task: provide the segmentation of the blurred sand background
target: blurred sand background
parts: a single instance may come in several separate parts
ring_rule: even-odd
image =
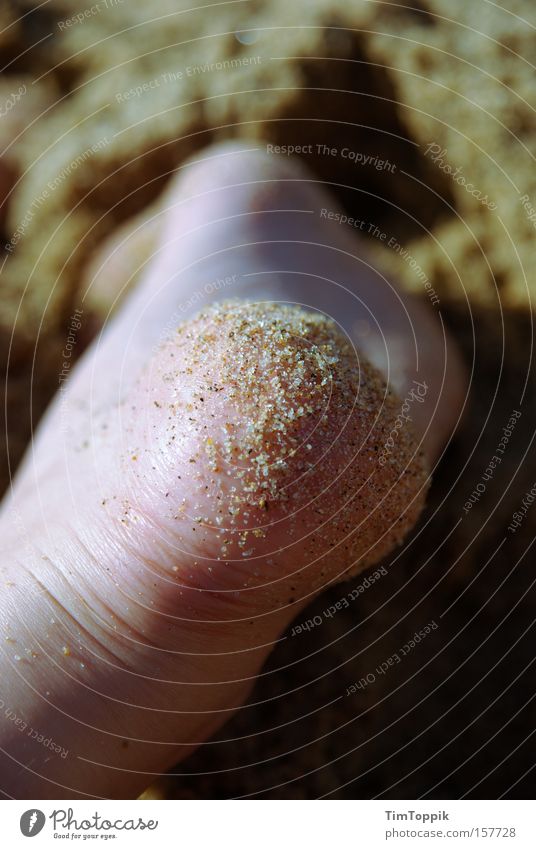
[[[427,299],[432,286],[439,314],[462,346],[471,375],[471,406],[434,481],[426,514],[411,541],[384,564],[387,573],[332,618],[322,613],[351,590],[352,585],[334,588],[299,619],[320,617],[321,625],[280,642],[250,701],[213,741],[149,791],[153,795],[201,798],[245,796],[369,798],[531,796],[534,784],[534,556],[535,508],[513,532],[507,528],[536,480],[532,311],[536,223],[535,8],[529,0],[494,3],[489,0],[354,0],[236,0],[209,5],[176,0],[26,3],[9,0],[0,9],[0,179],[10,192],[0,214],[4,250],[0,275],[0,359],[4,389],[0,435],[0,486],[5,489],[46,403],[59,386],[63,350],[75,309],[83,312],[73,351],[79,355],[105,319],[116,293],[114,286],[87,289],[87,268],[99,247],[159,196],[170,176],[188,156],[217,139],[245,138],[261,144],[313,146],[302,158],[318,177],[329,185],[349,214],[372,224],[388,238],[369,237],[371,251],[404,285]],[[440,625],[400,663],[348,697],[346,688],[380,666],[431,620]],[[483,478],[513,411],[520,411],[500,465]],[[469,510],[463,509],[472,493],[483,485]]]

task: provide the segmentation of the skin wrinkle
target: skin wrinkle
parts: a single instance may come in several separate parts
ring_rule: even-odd
[[[100,619],[94,610],[89,607],[82,596],[77,593],[77,598],[87,609],[90,613],[90,619],[87,625],[82,624],[80,618],[75,619],[72,612],[42,583],[36,575],[32,574],[33,578],[42,589],[44,594],[48,600],[54,619],[63,626],[70,637],[73,648],[70,654],[75,652],[74,646],[76,642],[80,642],[81,632],[85,635],[84,650],[86,650],[89,643],[95,643],[104,653],[104,657],[98,656],[104,662],[109,663],[111,658],[116,663],[118,668],[125,669],[125,659],[111,650],[109,641],[106,637],[102,640],[97,637],[92,626]],[[38,640],[28,625],[24,623],[26,629],[32,638]],[[74,630],[72,632],[65,623],[65,617]],[[20,621],[23,622],[17,609],[16,614]],[[43,648],[39,642],[41,653]],[[55,662],[50,655],[49,660]],[[63,642],[68,643],[68,637]],[[74,635],[76,630],[79,636]]]
[[[120,653],[121,643],[125,649],[130,650],[127,635],[117,628],[106,622],[106,616],[117,625],[122,625],[125,631],[133,631],[132,625],[121,619],[117,605],[108,604],[107,595],[94,592],[93,581],[85,582],[82,591],[79,578],[87,572],[87,564],[91,563],[96,566],[98,559],[73,528],[76,545],[81,547],[69,561],[73,566],[76,560],[85,564],[85,568],[75,570],[61,568],[59,562],[54,563],[47,555],[37,556],[35,567],[25,563],[19,563],[19,570],[24,570],[40,589],[39,595],[48,600],[51,610],[52,618],[63,625],[67,633],[63,642],[68,644],[71,639],[71,646],[80,641],[80,631],[84,633],[84,647],[93,642],[105,656],[97,655],[106,664],[111,658],[119,668],[135,667],[138,659],[125,652]],[[52,575],[57,585],[55,591],[45,584],[39,576],[45,562],[49,566],[44,574]],[[147,643],[147,638],[140,631],[139,638]],[[20,619],[19,611],[15,609],[16,616]],[[65,623],[65,617],[70,625],[70,629]],[[109,639],[113,630],[113,640]],[[102,610],[99,614],[97,607]],[[77,637],[75,631],[79,632]]]

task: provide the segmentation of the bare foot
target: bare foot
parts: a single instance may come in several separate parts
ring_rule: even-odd
[[[327,585],[363,569],[394,548],[417,520],[425,499],[429,466],[436,460],[457,421],[465,388],[460,362],[434,316],[396,289],[364,261],[362,245],[320,210],[336,207],[298,166],[232,144],[206,151],[201,162],[189,165],[167,194],[161,213],[161,239],[142,281],[74,371],[67,389],[50,409],[4,506],[0,529],[7,554],[3,559],[5,590],[0,608],[6,637],[3,662],[15,711],[69,752],[55,756],[10,724],[2,729],[4,791],[18,797],[133,796],[206,739],[243,703],[274,641],[304,605]]]

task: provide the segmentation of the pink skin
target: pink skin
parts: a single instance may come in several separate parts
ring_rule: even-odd
[[[403,295],[364,260],[363,246],[342,226],[320,216],[320,210],[337,207],[299,166],[233,144],[206,150],[199,163],[190,164],[165,196],[161,218],[162,239],[137,288],[73,371],[67,391],[50,407],[0,514],[5,589],[0,607],[4,644],[0,698],[28,725],[70,751],[66,758],[54,755],[0,713],[2,790],[17,798],[132,797],[210,736],[243,703],[276,638],[319,590],[341,577],[349,565],[336,558],[311,566],[301,537],[289,540],[289,530],[278,518],[259,550],[266,558],[280,549],[276,577],[263,559],[231,568],[214,562],[216,542],[196,539],[190,521],[177,521],[170,507],[201,492],[210,472],[204,466],[193,472],[187,461],[196,447],[186,426],[179,432],[180,451],[167,443],[169,403],[194,391],[196,376],[177,387],[164,378],[185,354],[171,338],[177,325],[216,299],[242,298],[299,303],[330,314],[386,376],[402,400],[417,380],[428,387],[424,403],[413,404],[415,429],[431,465],[436,461],[458,420],[465,388],[462,366],[435,316],[420,303]],[[225,352],[224,341],[214,344],[214,369]],[[205,284],[230,278],[215,294]],[[313,520],[304,510],[304,535]],[[215,417],[232,415],[214,406]],[[345,446],[336,457],[342,464]]]

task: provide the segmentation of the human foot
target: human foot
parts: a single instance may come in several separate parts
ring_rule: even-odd
[[[325,586],[369,564],[392,548],[416,520],[425,497],[426,471],[419,443],[428,426],[399,417],[404,405],[322,309],[327,297],[320,283],[331,258],[331,279],[337,288],[347,249],[329,245],[324,222],[305,248],[303,234],[302,197],[324,203],[289,166],[233,147],[213,150],[208,163],[196,164],[168,197],[163,240],[141,285],[77,368],[66,392],[50,410],[4,509],[2,526],[7,552],[2,617],[7,639],[4,660],[11,661],[12,697],[29,725],[45,724],[48,737],[69,742],[69,757],[49,759],[32,741],[12,731],[3,736],[6,753],[33,771],[20,771],[8,791],[17,796],[133,795],[209,736],[243,702],[273,642],[305,603]],[[399,380],[417,381],[411,408],[420,412],[438,390],[402,358]],[[256,300],[195,310],[212,299],[206,282],[230,279],[223,294]],[[350,297],[369,309],[366,287],[333,302],[340,309]],[[371,292],[375,316],[381,328],[386,304]],[[430,348],[438,342],[417,324],[415,336]],[[273,301],[308,303],[316,313]],[[240,158],[248,180],[237,180],[236,159]],[[426,443],[430,460],[437,454],[437,441]],[[345,315],[334,315],[344,328]]]

